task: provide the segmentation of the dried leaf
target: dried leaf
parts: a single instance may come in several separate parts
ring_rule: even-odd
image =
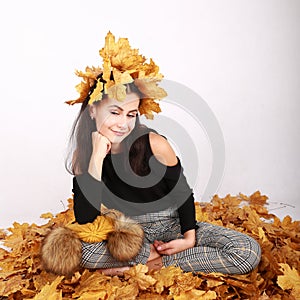
[[[45,300],[43,299],[52,300],[61,300],[62,298],[62,292],[61,290],[57,291],[57,287],[60,282],[62,281],[63,277],[64,276],[59,276],[50,284],[46,284],[42,289],[34,298],[34,300]]]
[[[217,298],[217,296],[215,292],[213,291],[205,291],[193,289],[191,290],[186,292],[182,292],[180,295],[176,296],[175,294],[174,299],[175,300],[196,300],[200,299],[205,300],[212,300]]]
[[[283,273],[283,275],[279,275],[277,279],[277,282],[280,287],[284,290],[291,290],[291,294],[297,298],[300,294],[300,276],[297,270],[284,263],[280,263],[281,270]]]
[[[54,217],[52,213],[48,212],[49,213],[45,213],[41,214],[40,218],[47,219],[52,219]]]
[[[2,243],[11,246],[9,251],[0,248],[0,295],[4,295],[8,300],[17,299],[63,299],[104,299],[108,300],[121,299],[177,299],[221,299],[296,299],[300,293],[299,288],[300,253],[299,249],[300,239],[300,221],[293,221],[288,215],[282,220],[267,211],[263,204],[266,198],[256,191],[252,197],[244,195],[220,197],[215,195],[210,203],[195,203],[196,210],[202,220],[237,230],[252,236],[260,242],[262,249],[262,259],[257,269],[245,275],[226,275],[218,273],[185,273],[179,268],[174,266],[155,271],[148,272],[148,267],[140,265],[133,267],[125,273],[123,277],[110,277],[98,272],[82,270],[69,279],[61,278],[43,271],[40,264],[39,251],[42,240],[46,233],[53,228],[69,224],[74,221],[73,203],[72,198],[68,199],[68,209],[53,216],[49,214],[44,214],[49,220],[47,224],[39,225],[26,223],[22,224],[15,222],[4,237]]]
[[[137,283],[131,283],[133,284],[126,285],[121,287],[116,290],[114,299],[125,300],[135,300],[137,296],[139,293],[139,287]]]
[[[0,295],[3,296],[8,296],[16,292],[29,285],[29,280],[22,280],[22,276],[21,275],[17,275],[8,280],[0,282]]]
[[[161,293],[164,289],[169,287],[173,285],[177,277],[181,274],[182,274],[182,270],[180,268],[172,266],[170,266],[166,268],[163,268],[153,274],[153,278],[156,279],[155,288],[155,290],[159,293]]]
[[[148,267],[145,265],[139,264],[135,266],[124,272],[125,278],[130,283],[134,283],[135,281],[138,285],[139,289],[144,290],[145,290],[156,283],[156,278],[155,280],[152,276],[144,274],[148,271]]]

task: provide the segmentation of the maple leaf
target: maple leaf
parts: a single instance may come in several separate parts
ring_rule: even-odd
[[[54,217],[52,213],[48,212],[49,213],[44,213],[40,215],[40,218],[47,219],[52,219]]]
[[[96,86],[96,88],[95,88],[90,96],[90,98],[88,104],[93,104],[93,103],[102,99],[103,83],[98,80]]]
[[[175,300],[199,300],[197,299],[204,300],[212,300],[217,298],[217,296],[216,292],[212,291],[206,291],[194,289],[191,290],[186,292],[182,292],[180,295],[176,296],[175,294],[174,299]]]
[[[161,99],[167,96],[167,95],[166,91],[162,88],[158,86],[157,79],[155,78],[138,78],[134,80],[135,85],[138,87],[141,92],[147,96],[147,98],[157,99]]]
[[[75,289],[75,293],[72,295],[75,297],[81,296],[83,294],[87,292],[94,291],[102,291],[103,289],[103,285],[108,282],[110,277],[104,275],[104,274],[97,272],[90,272],[87,270],[85,270],[82,275],[80,281],[80,285],[78,285]]]
[[[153,112],[159,113],[161,110],[159,104],[154,101],[156,100],[149,98],[145,98],[141,99],[141,104],[139,108],[139,111],[142,116],[144,114],[147,119],[153,119],[154,117]]]
[[[55,227],[71,223],[74,218],[72,197],[68,199],[68,210],[60,213],[50,219],[46,225],[26,224],[15,223],[3,240],[11,245],[12,250],[8,251],[0,248],[0,295],[4,295],[10,299],[33,299],[36,295],[40,299],[62,299],[62,294],[65,299],[104,299],[108,300],[119,299],[174,299],[175,295],[179,299],[214,299],[216,294],[219,299],[291,299],[297,299],[300,292],[299,287],[300,253],[299,249],[300,221],[293,221],[288,215],[281,221],[277,216],[271,215],[260,204],[238,207],[238,199],[250,198],[246,196],[228,196],[221,198],[215,195],[209,203],[201,203],[201,211],[209,218],[208,222],[220,225],[253,235],[261,242],[262,254],[262,259],[257,269],[245,275],[226,275],[218,273],[212,273],[208,274],[200,272],[196,275],[189,273],[183,273],[181,269],[174,266],[147,273],[147,267],[140,265],[123,277],[110,277],[98,272],[92,272],[85,270],[78,272],[70,279],[63,279],[54,287],[53,281],[58,280],[56,276],[45,272],[40,269],[39,248],[43,237],[47,231]],[[231,200],[234,205],[230,206]],[[256,197],[260,196],[256,192]],[[264,218],[260,218],[262,214]]]
[[[258,227],[258,233],[259,237],[262,241],[263,242],[269,242],[268,238],[266,236],[264,231],[262,227]]]
[[[145,290],[156,283],[156,279],[154,278],[150,275],[147,275],[144,273],[148,272],[148,267],[145,265],[139,264],[137,265],[132,267],[124,272],[125,278],[130,283],[134,283],[135,281],[138,285],[139,289],[144,290]]]
[[[57,275],[56,275],[42,271],[41,273],[32,277],[33,279],[33,283],[36,290],[37,291],[41,291],[42,288],[46,285],[53,282],[53,281],[57,280]]]
[[[297,270],[293,268],[292,268],[287,264],[283,263],[279,263],[280,266],[283,273],[283,275],[279,275],[277,279],[277,284],[284,290],[291,290],[291,294],[296,297],[299,297],[300,293],[300,276]]]
[[[0,240],[5,239],[6,235],[7,235],[5,231],[1,229],[0,230]]]
[[[264,195],[261,195],[260,191],[256,191],[256,192],[252,194],[249,198],[250,205],[251,204],[257,204],[262,205],[266,204],[266,202],[268,199],[268,197]]]
[[[113,99],[116,99],[120,101],[124,100],[126,97],[126,87],[122,84],[117,84],[119,85],[114,85],[108,88],[107,91],[109,97]]]
[[[28,287],[29,285],[29,280],[23,280],[22,276],[21,275],[17,275],[8,280],[0,282],[0,295],[3,296],[8,296],[15,292],[19,291],[20,290],[25,287]]]
[[[99,290],[93,291],[87,291],[81,294],[82,295],[78,298],[76,299],[81,300],[89,300],[102,299],[106,299],[107,293],[105,289],[101,289],[99,286]]]
[[[208,213],[203,210],[205,209],[201,207],[199,203],[196,203],[195,207],[196,213],[196,218],[198,222],[206,222],[210,221],[210,218]]]
[[[43,299],[52,300],[61,300],[62,298],[62,292],[61,290],[57,291],[57,287],[59,283],[61,283],[62,280],[64,276],[57,276],[57,278],[50,284],[46,284],[41,290],[34,298],[34,300],[45,300]]]
[[[164,290],[165,286],[167,288],[173,285],[177,277],[181,274],[182,274],[182,270],[180,268],[172,266],[170,266],[166,268],[165,267],[157,271],[153,274],[153,278],[157,280],[157,281],[155,284],[155,290],[159,293],[160,293]]]
[[[139,293],[139,287],[137,282],[134,282],[134,283],[123,286],[117,289],[115,293],[115,298],[113,299],[126,300],[135,300],[137,296]]]

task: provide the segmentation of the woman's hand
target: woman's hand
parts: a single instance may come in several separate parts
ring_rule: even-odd
[[[108,139],[107,137],[96,131],[97,132],[92,132],[92,143],[93,149],[92,156],[103,160],[111,148],[111,143]]]
[[[184,235],[184,238],[180,239],[176,239],[169,242],[164,242],[155,240],[153,244],[159,254],[170,255],[180,252],[193,247],[195,246],[195,229],[187,231]]]
[[[90,159],[88,171],[92,177],[93,176],[96,179],[100,181],[101,181],[102,173],[102,169],[103,161],[108,152],[110,151],[111,147],[111,142],[103,135],[96,131],[97,132],[92,132],[92,148],[93,146],[92,154]]]

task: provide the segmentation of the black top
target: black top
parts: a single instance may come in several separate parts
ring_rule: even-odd
[[[100,207],[102,203],[109,208],[115,208],[130,216],[159,211],[170,207],[174,207],[178,209],[181,228],[181,234],[196,227],[194,199],[192,190],[189,186],[184,175],[179,158],[176,166],[166,166],[159,162],[153,155],[148,136],[145,157],[145,161],[148,161],[151,171],[147,176],[137,176],[124,162],[129,161],[123,158],[125,153],[115,154],[108,154],[103,161],[102,176],[102,180],[98,181],[88,173],[73,177],[74,210],[76,221],[81,224],[92,222],[100,213]]]

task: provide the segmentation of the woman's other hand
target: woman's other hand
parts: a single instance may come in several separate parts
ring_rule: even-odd
[[[164,242],[156,240],[154,242],[154,246],[159,254],[170,255],[180,252],[193,247],[195,246],[195,230],[193,229],[188,231],[184,234],[184,238],[172,240],[169,242]]]

